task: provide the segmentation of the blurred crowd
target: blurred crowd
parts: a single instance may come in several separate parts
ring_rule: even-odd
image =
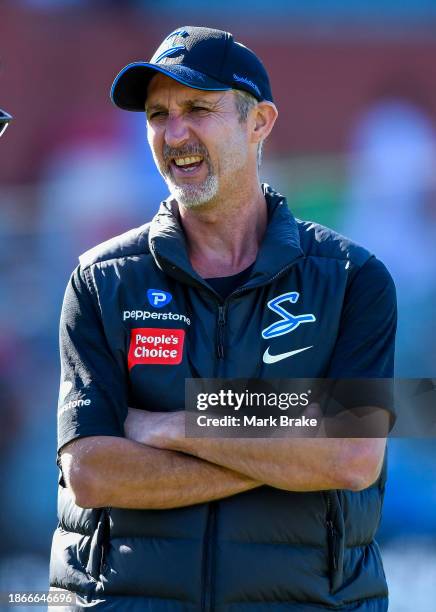
[[[76,92],[71,108],[46,117],[47,139],[37,121],[45,113],[41,102],[34,116],[32,97],[26,94],[27,64],[8,57],[8,49],[0,40],[0,56],[6,55],[0,84],[13,64],[13,80],[26,101],[15,110],[13,97],[0,101],[16,118],[0,143],[3,163],[0,167],[0,269],[1,273],[0,332],[0,501],[2,509],[0,528],[0,591],[13,587],[45,589],[51,533],[56,521],[56,410],[59,373],[57,327],[64,288],[81,252],[109,237],[150,220],[167,191],[155,168],[146,141],[144,116],[107,110],[107,96],[98,98],[98,72],[94,92],[88,91],[92,81],[85,66],[74,74]],[[299,122],[295,140],[282,134],[268,142],[261,177],[288,196],[289,205],[297,216],[326,224],[368,247],[386,264],[395,281],[398,293],[399,316],[396,376],[411,378],[436,376],[436,108],[430,75],[415,87],[413,66],[398,79],[397,64],[380,75],[369,66],[375,55],[370,41],[367,57],[357,52],[356,61],[375,77],[354,99],[341,89],[327,91],[325,107],[318,79],[318,104],[314,105],[309,69],[315,61],[311,45],[299,42],[299,90],[287,92],[294,80],[290,73],[288,84],[281,82],[277,104],[282,115],[281,126]],[[387,572],[392,568],[393,591],[403,581],[401,558],[410,554],[424,585],[423,603],[417,608],[396,606],[393,612],[431,612],[425,600],[436,595],[436,536],[436,446],[433,439],[421,440],[390,440],[389,483],[380,535],[382,546],[386,548]],[[70,87],[69,71],[61,74],[53,54],[64,54],[60,27],[58,39],[46,41],[39,71],[44,77],[40,92]],[[83,0],[21,0],[7,10],[16,26],[24,14],[31,21],[34,11],[89,4]],[[130,21],[120,27],[116,2],[94,2],[93,11],[102,10],[106,29],[124,27],[123,36],[128,38]],[[265,31],[258,35],[267,52],[267,67],[286,62],[286,45],[267,45]],[[116,56],[110,39],[101,39],[98,19],[93,21],[100,65],[104,65],[105,53]],[[305,102],[328,125],[330,108],[334,122],[319,137],[309,114],[304,116]],[[181,12],[159,25],[153,41],[183,22]],[[136,58],[126,44],[116,66],[107,61],[107,73]],[[28,153],[25,164],[15,160],[15,137],[20,148]],[[143,11],[144,29],[149,2],[129,2]],[[141,43],[146,52],[154,47],[145,36]],[[80,48],[80,29],[85,23],[77,20],[77,44]],[[318,42],[318,49],[331,45],[331,31],[327,42]],[[346,54],[351,43],[344,41],[339,51]],[[65,65],[71,67],[75,57],[65,57]],[[27,115],[23,128],[19,126],[25,107]],[[306,57],[309,74],[301,75]],[[238,37],[244,39],[244,31],[239,26]],[[279,79],[273,73],[272,87]],[[340,110],[345,99],[349,107]],[[79,63],[84,61],[78,47]]]

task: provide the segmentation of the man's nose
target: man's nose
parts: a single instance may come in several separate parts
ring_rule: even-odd
[[[173,148],[179,147],[187,142],[189,138],[189,129],[183,116],[179,115],[169,115],[166,122],[165,131],[165,141],[167,145]]]

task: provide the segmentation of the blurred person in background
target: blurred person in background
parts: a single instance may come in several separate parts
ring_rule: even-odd
[[[383,88],[383,95],[373,100],[357,120],[351,134],[350,164],[343,231],[365,245],[383,259],[390,271],[397,287],[399,312],[397,339],[396,374],[405,377],[433,377],[436,358],[436,319],[434,315],[434,305],[436,298],[436,135],[435,126],[423,107],[408,94],[416,88],[405,79],[401,87],[401,82]]]
[[[397,287],[399,313],[396,347],[396,373],[398,377],[414,379],[434,378],[436,358],[436,319],[435,314],[436,292],[436,127],[428,105],[429,94],[410,74],[388,76],[375,87],[375,92],[357,117],[351,130],[349,152],[349,173],[344,203],[346,208],[341,230],[378,254],[388,266]],[[419,396],[397,401],[409,427],[408,438],[390,440],[390,480],[393,485],[390,489],[379,537],[387,549],[391,544],[412,556],[421,554],[423,560],[417,568],[416,582],[425,581],[429,564],[434,564],[435,503],[436,499],[435,478],[436,458],[434,440],[430,436],[432,416],[427,416],[419,408]],[[391,554],[389,570],[400,567],[403,559]],[[435,595],[423,590],[422,601],[429,605]],[[422,431],[428,439],[413,439],[414,431]],[[395,580],[397,592],[402,592],[404,578]],[[403,495],[404,490],[412,491],[411,495]],[[417,602],[416,609],[422,609]]]
[[[213,376],[250,378],[287,377],[392,377],[396,315],[395,288],[385,266],[367,251],[325,227],[294,219],[283,197],[258,179],[261,147],[278,117],[266,70],[256,55],[224,31],[188,26],[170,33],[150,61],[130,64],[115,78],[112,100],[123,110],[146,111],[148,139],[157,165],[171,193],[151,223],[117,237],[83,254],[66,291],[61,322],[62,376],[58,411],[59,491],[59,523],[52,544],[51,585],[76,593],[79,607],[124,610],[170,611],[279,609],[378,612],[387,610],[387,586],[374,534],[378,526],[386,478],[385,439],[322,439],[247,440],[186,438],[184,426],[184,379]]]
[[[42,263],[36,271],[43,304],[40,310],[44,317],[45,327],[51,330],[53,345],[58,343],[57,333],[50,322],[58,316],[66,283],[78,254],[112,236],[150,220],[156,212],[159,201],[165,197],[166,193],[162,180],[152,164],[152,157],[149,152],[135,117],[128,117],[114,129],[109,129],[107,121],[89,113],[84,116],[78,115],[72,125],[62,126],[62,131],[54,137],[57,143],[45,161],[39,191],[39,202],[40,206],[38,255]],[[44,274],[48,266],[51,271],[51,275]]]

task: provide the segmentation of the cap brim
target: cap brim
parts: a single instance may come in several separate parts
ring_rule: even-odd
[[[7,122],[9,122],[11,119],[12,121],[12,116],[4,110],[0,109],[0,120],[2,123]]]
[[[164,66],[143,62],[136,62],[128,65],[120,71],[113,82],[110,94],[112,102],[121,109],[131,111],[144,112],[148,85],[156,73],[161,73],[184,85],[196,89],[211,91],[226,91],[232,88],[200,72],[179,64],[168,64]]]
[[[8,113],[0,109],[0,137],[3,135],[11,120],[12,120],[12,116]]]

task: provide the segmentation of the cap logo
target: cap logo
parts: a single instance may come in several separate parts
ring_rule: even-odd
[[[189,36],[189,34],[186,30],[180,29],[182,30],[177,30],[168,35],[165,40],[168,40],[173,37],[178,36],[185,37]]]
[[[173,47],[172,47],[163,52],[155,59],[155,63],[158,63],[163,59],[172,55],[174,55],[181,51],[186,50],[186,47],[183,45],[178,45]]]
[[[261,94],[259,88],[254,82],[249,79],[245,77],[240,76],[236,74],[233,74],[233,78],[235,81],[244,83],[252,88],[256,91],[259,96],[261,96]]]

